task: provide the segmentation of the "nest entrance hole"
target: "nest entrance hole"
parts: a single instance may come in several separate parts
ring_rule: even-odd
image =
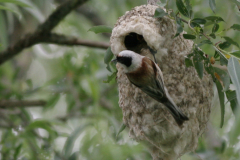
[[[127,49],[128,50],[134,51],[135,52],[139,54],[141,54],[141,50],[144,49],[148,49],[148,46],[143,36],[139,34],[132,32],[130,33],[125,37],[124,42],[125,46]]]

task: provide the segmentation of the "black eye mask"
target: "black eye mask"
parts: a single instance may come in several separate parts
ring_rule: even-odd
[[[121,63],[127,66],[128,68],[132,63],[132,57],[121,57],[119,56],[115,59],[117,59],[117,62]]]

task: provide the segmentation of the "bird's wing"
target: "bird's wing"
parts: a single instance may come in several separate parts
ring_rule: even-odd
[[[134,85],[139,88],[143,88],[142,87],[138,85],[132,81],[130,81],[132,80],[128,78],[130,82]]]
[[[151,75],[151,85],[142,86],[141,89],[146,93],[153,98],[158,101],[162,101],[160,100],[165,97],[165,89],[163,80],[162,75],[162,73],[159,67],[151,60],[151,66],[153,69],[153,73],[155,73]]]
[[[156,83],[158,88],[163,91],[164,94],[166,94],[165,91],[165,87],[162,73],[159,67],[155,64],[156,70],[156,75],[155,73],[156,79]]]
[[[162,99],[164,97],[164,93],[163,90],[160,90],[157,88],[149,86],[145,86],[141,88],[144,92],[148,94],[149,96],[158,101],[161,101],[161,97]]]
[[[156,79],[154,75],[152,75],[151,80],[151,84],[153,85],[139,85],[135,83],[129,78],[128,78],[131,83],[142,90],[144,92],[154,99],[159,101],[161,97],[162,98],[164,95],[164,90],[157,86],[161,86],[157,80],[156,82]]]

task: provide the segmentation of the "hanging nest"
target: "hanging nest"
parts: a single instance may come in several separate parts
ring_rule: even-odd
[[[134,8],[118,19],[111,36],[111,47],[112,51],[115,55],[124,50],[131,50],[142,55],[147,56],[152,59],[151,54],[149,54],[149,47],[156,52],[156,58],[163,75],[165,84],[171,96],[176,104],[180,107],[184,114],[188,116],[189,121],[185,121],[182,127],[179,127],[172,116],[163,104],[156,101],[131,84],[124,73],[122,68],[117,65],[118,72],[117,77],[119,92],[119,104],[123,113],[123,121],[129,129],[129,133],[130,137],[138,141],[146,142],[151,152],[153,159],[158,160],[174,160],[184,154],[195,150],[197,146],[199,137],[204,131],[208,122],[211,108],[211,102],[213,95],[213,85],[211,77],[205,73],[201,81],[194,67],[185,67],[185,56],[191,53],[193,42],[183,38],[182,34],[175,38],[176,30],[176,26],[175,21],[167,17],[159,18],[154,18],[155,10],[158,6],[148,5],[142,5]]]

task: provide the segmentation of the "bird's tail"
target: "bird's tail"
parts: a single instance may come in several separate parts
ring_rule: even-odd
[[[181,127],[185,120],[186,121],[190,119],[185,115],[183,113],[178,106],[175,105],[173,101],[172,103],[169,99],[168,101],[164,103],[169,110],[175,120],[178,125],[179,126]]]

